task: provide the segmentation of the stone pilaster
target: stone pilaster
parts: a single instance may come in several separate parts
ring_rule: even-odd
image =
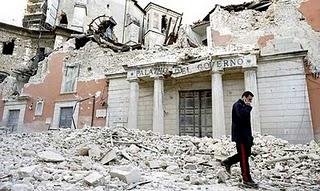
[[[164,134],[164,108],[163,104],[164,92],[164,84],[163,77],[161,76],[158,76],[154,77],[154,88],[153,107],[153,132],[155,132],[160,134]]]
[[[138,79],[131,79],[129,80],[130,88],[129,106],[128,117],[128,128],[131,129],[138,129],[138,112],[139,94],[139,86]]]
[[[253,101],[252,104],[253,108],[251,114],[251,122],[253,131],[261,133],[260,115],[259,106],[259,97],[257,83],[257,67],[247,67],[249,68],[244,68],[244,72],[245,88],[246,91],[251,91],[254,95]]]
[[[223,70],[214,69],[212,72],[212,122],[212,128],[213,138],[218,138],[224,135],[226,135],[225,121],[224,108],[223,87],[222,80]]]

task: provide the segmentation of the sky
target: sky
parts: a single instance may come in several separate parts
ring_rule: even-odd
[[[201,20],[214,8],[215,4],[225,5],[232,4],[240,4],[244,2],[247,2],[249,0],[137,0],[140,6],[143,8],[150,2],[152,1],[152,2],[183,14],[183,23],[186,24],[191,24],[196,21]]]
[[[239,4],[249,0],[138,0],[139,5],[143,8],[151,1],[155,3],[173,10],[183,14],[183,24],[191,24],[196,21],[201,20],[209,13],[209,11],[213,9],[215,4],[227,5],[228,4]],[[22,20],[24,12],[26,8],[26,0],[0,0],[0,1],[5,2],[0,7],[0,22],[2,22],[19,26],[22,26]]]
[[[6,3],[2,3],[0,7],[0,22],[2,22],[19,26],[22,26],[22,20],[24,12],[24,11],[26,8],[26,1],[24,0],[0,0],[0,2],[4,2]]]

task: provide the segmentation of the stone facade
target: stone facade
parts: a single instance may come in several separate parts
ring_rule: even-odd
[[[132,91],[137,91],[130,88],[130,84],[134,82],[133,80],[126,81],[125,77],[120,77],[115,80],[110,77],[110,84],[115,83],[116,85],[110,87],[109,92],[113,95],[122,95],[121,99],[110,99],[108,104],[114,106],[108,109],[109,116],[116,113],[112,108],[116,108],[121,116],[123,125],[130,127],[137,127],[144,130],[152,130],[156,132],[170,134],[183,134],[181,131],[181,109],[181,97],[179,97],[180,92],[187,91],[211,90],[212,108],[208,108],[213,120],[205,119],[209,122],[204,122],[202,117],[200,123],[211,123],[212,132],[212,136],[217,137],[230,134],[231,120],[231,112],[232,104],[239,99],[243,91],[248,90],[254,92],[257,102],[254,102],[254,108],[252,112],[252,124],[254,131],[274,135],[295,143],[304,143],[313,139],[308,93],[306,87],[303,59],[306,55],[306,51],[298,50],[295,52],[288,52],[281,55],[259,55],[257,59],[249,62],[257,65],[250,66],[246,64],[240,67],[224,65],[224,72],[214,73],[214,66],[205,70],[206,63],[202,61],[194,64],[185,65],[186,73],[181,73],[175,74],[175,70],[172,69],[173,75],[169,77],[164,73],[164,79],[159,79],[163,82],[160,85],[156,83],[157,77],[151,71],[158,66],[146,65],[138,65],[146,69],[127,69],[128,75],[128,79],[132,79],[132,72],[143,76],[138,77],[139,94],[139,98],[131,98]],[[129,115],[126,113],[130,104],[136,105],[138,112],[134,115]],[[223,56],[226,60],[219,62],[227,65],[227,59],[235,57],[236,53],[228,56]],[[130,117],[137,118],[137,126],[126,122],[131,120]],[[109,126],[116,126],[113,120],[109,120]],[[155,117],[154,112],[162,112],[163,118],[158,113]],[[158,126],[162,122],[158,120],[163,120],[163,126]],[[193,113],[195,117],[202,114]],[[160,105],[156,102],[160,98]],[[138,103],[132,103],[136,99]],[[162,85],[163,91],[159,89]],[[192,66],[197,64],[197,68]],[[212,71],[212,75],[207,71]],[[157,127],[154,126],[156,120]],[[142,71],[146,72],[142,75]],[[149,74],[145,73],[149,70]]]
[[[1,66],[1,70],[7,72],[12,75],[11,70],[20,68],[26,68],[31,58],[36,55],[38,44],[40,48],[46,48],[48,52],[53,49],[54,39],[54,34],[50,33],[46,33],[42,34],[41,39],[38,41],[40,33],[35,31],[31,31],[23,28],[13,26],[2,23],[0,23],[0,43],[1,55],[0,60]],[[4,44],[13,42],[13,51],[4,55]]]
[[[149,3],[145,8],[147,20],[147,24],[145,27],[145,45],[148,47],[154,47],[155,45],[159,45],[166,44],[165,40],[168,40],[170,34],[176,34],[179,29],[181,22],[182,18],[182,14],[158,5],[153,3]]]
[[[65,26],[74,30],[85,33],[88,29],[88,25],[92,22],[92,20],[101,15],[112,16],[117,24],[114,29],[115,36],[117,37],[117,41],[121,43],[126,43],[132,41],[135,43],[142,43],[143,30],[142,26],[144,22],[144,10],[138,5],[136,1],[132,0],[119,0],[103,1],[105,0],[91,1],[84,0],[78,1],[72,1],[64,0],[60,1],[58,13],[58,18],[56,21],[56,25]],[[63,13],[66,16],[68,23],[61,23]],[[138,31],[130,25],[134,22],[136,27],[138,25]],[[130,38],[129,35],[131,33],[135,33],[137,35],[133,38]]]

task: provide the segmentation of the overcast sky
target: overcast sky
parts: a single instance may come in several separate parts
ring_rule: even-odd
[[[151,1],[155,3],[176,11],[182,13],[183,13],[183,23],[187,23],[191,24],[196,21],[201,20],[206,16],[209,11],[213,9],[215,4],[219,4],[224,5],[233,3],[234,4],[239,4],[249,0],[138,0],[138,2],[141,6],[143,8]],[[20,26],[22,26],[22,20],[25,8],[26,8],[26,0],[2,0],[3,3],[0,7],[0,22],[3,22]]]
[[[143,9],[149,2],[153,2],[160,5],[178,12],[183,13],[183,23],[187,24],[191,24],[196,21],[201,20],[214,8],[215,4],[225,5],[232,4],[240,4],[249,0],[137,0],[140,6],[141,5]]]

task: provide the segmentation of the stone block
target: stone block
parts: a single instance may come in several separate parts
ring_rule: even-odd
[[[89,156],[89,148],[87,147],[81,147],[79,150],[79,155],[82,156]]]
[[[50,151],[45,151],[38,153],[38,157],[39,157],[41,161],[50,162],[61,162],[65,160],[65,158],[61,155],[57,153]]]
[[[111,170],[110,173],[111,177],[117,177],[121,180],[129,184],[139,182],[140,178],[141,178],[141,174],[138,168],[129,166],[124,166],[120,167],[117,167]]]
[[[36,170],[36,168],[39,166],[33,165],[35,166],[24,167],[19,169],[18,172],[20,178],[31,177],[33,176]]]
[[[90,148],[88,152],[89,157],[93,159],[94,160],[99,160],[97,161],[101,160],[102,151],[101,150],[98,146],[94,145],[92,146],[90,146]]]
[[[95,172],[90,173],[89,175],[84,178],[84,180],[87,184],[92,185],[96,185],[102,181],[103,177],[104,176],[99,173],[95,171]]]
[[[161,168],[161,161],[155,160],[151,160],[153,161],[148,161],[148,166],[151,168],[149,169],[154,169]]]
[[[115,151],[116,150],[111,149],[111,150],[106,153],[108,154],[105,154],[101,160],[101,162],[103,165],[107,164],[111,161],[115,159],[116,159],[117,155]]]

